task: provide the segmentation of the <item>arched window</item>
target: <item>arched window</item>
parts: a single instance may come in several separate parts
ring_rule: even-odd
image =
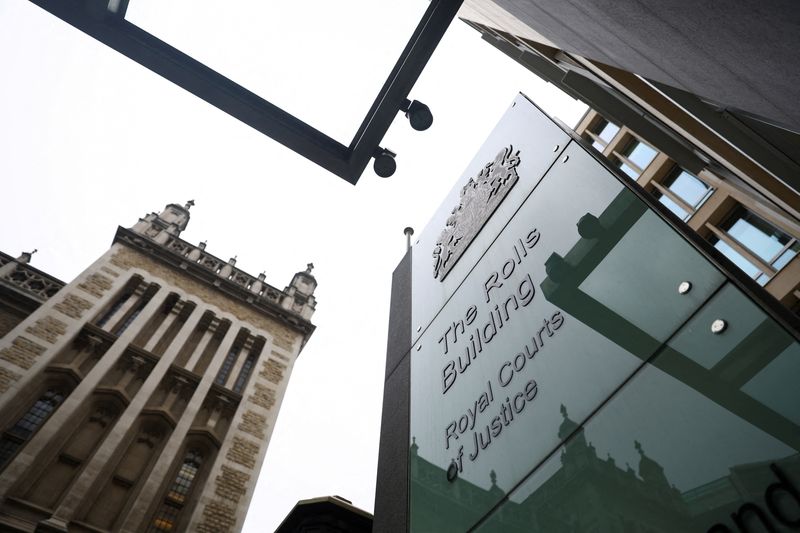
[[[0,470],[15,456],[17,452],[38,430],[44,422],[60,404],[65,396],[64,392],[57,388],[50,388],[20,417],[14,425],[5,431],[0,438]]]
[[[189,496],[194,482],[203,460],[202,454],[197,450],[192,450],[187,453],[173,482],[169,488],[163,501],[156,512],[147,533],[157,533],[175,530],[180,514],[184,507]]]

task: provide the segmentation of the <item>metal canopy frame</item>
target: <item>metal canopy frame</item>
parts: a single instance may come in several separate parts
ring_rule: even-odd
[[[129,0],[29,0],[35,4],[92,37],[255,129],[352,184],[356,184],[371,158],[381,151],[378,146],[464,0],[432,0],[349,145],[344,145],[137,26],[124,19]]]

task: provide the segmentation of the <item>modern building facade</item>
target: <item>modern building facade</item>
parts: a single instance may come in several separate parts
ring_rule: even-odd
[[[264,274],[252,276],[235,267],[235,258],[225,261],[179,238],[189,221],[189,204],[170,204],[160,213],[150,213],[129,229],[118,228],[112,247],[74,280],[66,285],[28,266],[26,254],[17,260],[2,256],[3,324],[9,324],[0,345],[0,527],[5,531],[140,531],[155,532],[178,531],[219,532],[240,530],[296,358],[315,329],[310,320],[315,308],[315,281],[310,268],[297,274],[283,291],[266,283]],[[27,307],[19,303],[24,295],[34,292]],[[16,287],[12,304],[7,287]]]
[[[738,267],[783,304],[796,312],[800,301],[800,264],[798,236],[800,232],[800,225],[777,206],[767,201],[748,187],[739,186],[717,174],[709,165],[695,174],[683,168],[667,154],[659,151],[627,126],[613,123],[594,110],[589,110],[576,127],[576,132],[588,141],[612,163],[665,206],[691,229],[710,242]]]
[[[784,220],[777,226],[790,226],[789,235],[798,235],[800,215],[800,121],[795,103],[800,96],[797,56],[793,53],[799,12],[791,2],[775,0],[757,6],[737,0],[722,7],[713,2],[694,2],[690,7],[676,2],[624,1],[600,5],[546,0],[467,0],[458,15],[481,34],[483,39],[546,81],[587,104],[610,122],[623,127],[696,177],[707,171],[759,204],[766,204]]]

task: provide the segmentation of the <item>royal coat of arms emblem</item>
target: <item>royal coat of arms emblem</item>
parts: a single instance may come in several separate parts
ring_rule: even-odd
[[[437,240],[433,251],[434,265],[434,277],[442,282],[489,218],[519,179],[516,169],[520,162],[519,151],[514,152],[513,146],[509,145],[498,153],[494,161],[490,162],[483,167],[476,177],[470,178],[461,191],[458,205],[452,211],[441,234]]]

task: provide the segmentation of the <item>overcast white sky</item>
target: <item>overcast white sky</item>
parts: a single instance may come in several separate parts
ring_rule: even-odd
[[[374,498],[391,274],[405,250],[404,226],[421,230],[519,90],[571,126],[586,109],[495,50],[459,20],[452,25],[410,96],[429,104],[436,119],[430,131],[414,133],[400,113],[382,144],[398,152],[396,174],[388,179],[377,178],[369,167],[357,186],[350,185],[101,44],[24,0],[0,0],[0,249],[12,255],[38,248],[32,264],[68,282],[109,247],[117,225],[131,227],[140,217],[171,202],[197,201],[183,238],[193,243],[208,239],[208,251],[224,259],[238,254],[238,266],[255,275],[265,269],[268,282],[281,289],[312,260],[318,282],[317,330],[295,366],[245,525],[244,532],[272,531],[299,499],[336,494],[371,512]],[[427,1],[381,2],[376,0],[281,2],[229,0],[223,4],[206,0],[130,0],[129,19],[347,145],[427,5]]]

